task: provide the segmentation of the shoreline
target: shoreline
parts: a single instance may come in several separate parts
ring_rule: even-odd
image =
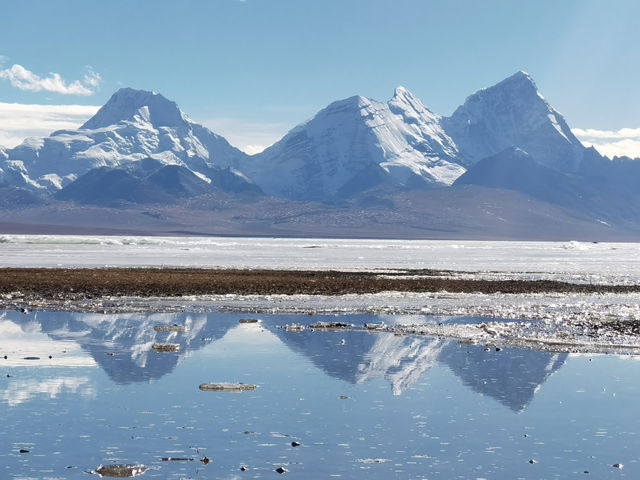
[[[396,270],[392,272],[299,271],[285,270],[240,270],[176,268],[0,268],[0,310],[27,313],[31,310],[104,314],[207,313],[239,312],[257,314],[337,315],[370,314],[383,322],[373,330],[402,335],[427,335],[495,345],[509,345],[552,351],[640,354],[640,285],[577,284],[547,280],[472,280],[451,278],[452,271],[420,270]],[[384,317],[397,315],[417,315],[417,323],[384,325]],[[420,322],[419,317],[469,317],[464,322]]]

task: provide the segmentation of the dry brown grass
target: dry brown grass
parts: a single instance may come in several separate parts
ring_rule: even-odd
[[[433,277],[425,278],[382,278],[374,273],[358,272],[262,270],[242,270],[127,268],[72,269],[64,268],[2,268],[0,272],[0,293],[20,292],[49,298],[69,295],[89,297],[108,296],[173,296],[207,294],[302,294],[335,295],[355,293],[375,293],[383,291],[426,292],[443,291],[473,293],[537,293],[570,292],[590,293],[601,292],[640,292],[640,286],[594,285],[582,285],[551,281],[506,280],[502,281],[466,280]],[[409,271],[402,274],[422,273]]]

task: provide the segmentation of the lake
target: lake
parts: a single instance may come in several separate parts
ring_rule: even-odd
[[[507,347],[465,344],[446,339],[361,331],[286,331],[285,325],[337,320],[358,325],[382,320],[377,315],[253,315],[233,313],[128,314],[116,315],[56,312],[23,313],[8,311],[0,313],[0,477],[18,479],[85,479],[101,465],[142,464],[148,468],[141,478],[185,479],[210,478],[276,478],[281,467],[285,478],[451,479],[542,478],[639,478],[640,418],[635,414],[640,392],[640,363],[633,356],[573,355]],[[203,391],[198,386],[206,382],[240,382],[257,385],[257,389],[238,393]],[[177,344],[178,352],[155,352],[153,344]],[[156,331],[155,326],[185,326],[184,331]],[[474,321],[452,317],[438,322]],[[260,319],[255,323],[240,323],[244,319]]]

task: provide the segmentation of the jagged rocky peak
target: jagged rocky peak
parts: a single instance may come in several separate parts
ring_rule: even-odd
[[[414,116],[427,114],[436,118],[438,117],[426,107],[419,99],[403,86],[398,86],[395,90],[392,98],[388,103],[389,107],[393,113],[399,113],[414,112]]]
[[[165,126],[174,127],[183,125],[189,121],[188,117],[180,110],[176,103],[155,92],[126,88],[122,88],[113,94],[107,103],[90,119],[80,128],[85,129],[95,129],[102,128],[117,124],[123,121],[144,121],[150,123],[156,127]]]

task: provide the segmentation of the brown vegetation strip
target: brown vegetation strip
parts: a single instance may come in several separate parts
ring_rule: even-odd
[[[315,271],[184,269],[134,268],[65,269],[33,268],[2,268],[0,272],[0,293],[20,292],[50,298],[65,295],[93,297],[102,296],[172,296],[206,294],[303,294],[336,295],[354,293],[375,293],[383,291],[426,292],[446,291],[451,292],[503,293],[572,292],[578,293],[613,292],[619,293],[640,291],[640,286],[592,285],[582,285],[551,281],[535,281],[515,280],[495,281],[436,278],[382,278],[374,273],[359,272]],[[410,270],[404,274],[413,274]]]

